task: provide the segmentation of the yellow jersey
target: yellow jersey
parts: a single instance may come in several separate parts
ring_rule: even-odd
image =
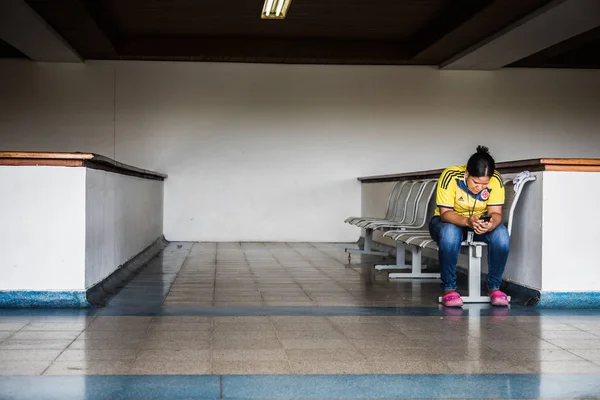
[[[472,193],[468,188],[465,178],[466,165],[462,166],[453,166],[446,169],[442,172],[437,185],[436,196],[436,205],[435,216],[440,216],[440,207],[453,209],[457,213],[468,218],[472,215],[480,216],[486,214],[488,206],[492,206],[503,205],[505,200],[505,193],[503,180],[498,171],[494,171],[493,175],[490,179],[488,186],[478,194]]]

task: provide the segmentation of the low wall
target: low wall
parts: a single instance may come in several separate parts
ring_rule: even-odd
[[[0,184],[3,190],[0,202],[3,228],[0,232],[0,277],[0,306],[18,307],[27,306],[39,307],[48,306],[58,307],[89,306],[87,291],[107,278],[125,264],[161,239],[163,230],[163,183],[166,176],[120,164],[101,156],[76,153],[5,153],[0,153]]]

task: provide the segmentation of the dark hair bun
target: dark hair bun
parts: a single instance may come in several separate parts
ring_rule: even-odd
[[[489,148],[485,146],[481,145],[480,144],[477,148],[477,153],[484,153],[489,154]]]

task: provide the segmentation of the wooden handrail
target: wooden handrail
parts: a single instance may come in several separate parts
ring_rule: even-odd
[[[587,158],[583,159],[575,158],[540,158],[536,159],[531,159],[503,162],[497,163],[496,168],[500,173],[514,173],[528,170],[532,172],[539,171],[564,171],[587,172],[600,172],[600,159],[595,159]],[[363,177],[356,178],[363,183],[369,183],[393,181],[408,179],[436,179],[442,173],[443,169],[430,170],[402,173]]]
[[[161,180],[167,178],[167,174],[146,170],[121,163],[104,156],[92,153],[62,152],[13,152],[5,151],[0,153],[0,165],[7,166],[50,166],[83,167],[104,170],[121,174],[140,177],[148,179]]]

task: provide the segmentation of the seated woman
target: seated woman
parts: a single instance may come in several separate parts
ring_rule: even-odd
[[[477,152],[470,157],[466,166],[455,166],[445,169],[441,175],[437,185],[435,214],[429,225],[429,230],[432,237],[438,244],[441,273],[441,286],[444,291],[442,302],[447,307],[459,307],[464,304],[456,289],[456,268],[462,241],[466,238],[468,230],[474,232],[474,240],[486,242],[488,246],[488,272],[487,285],[492,306],[508,306],[508,296],[499,290],[509,251],[509,236],[507,228],[502,224],[502,208],[505,198],[502,176],[495,170],[495,162],[486,146],[477,146]],[[489,223],[481,216],[490,215]]]

